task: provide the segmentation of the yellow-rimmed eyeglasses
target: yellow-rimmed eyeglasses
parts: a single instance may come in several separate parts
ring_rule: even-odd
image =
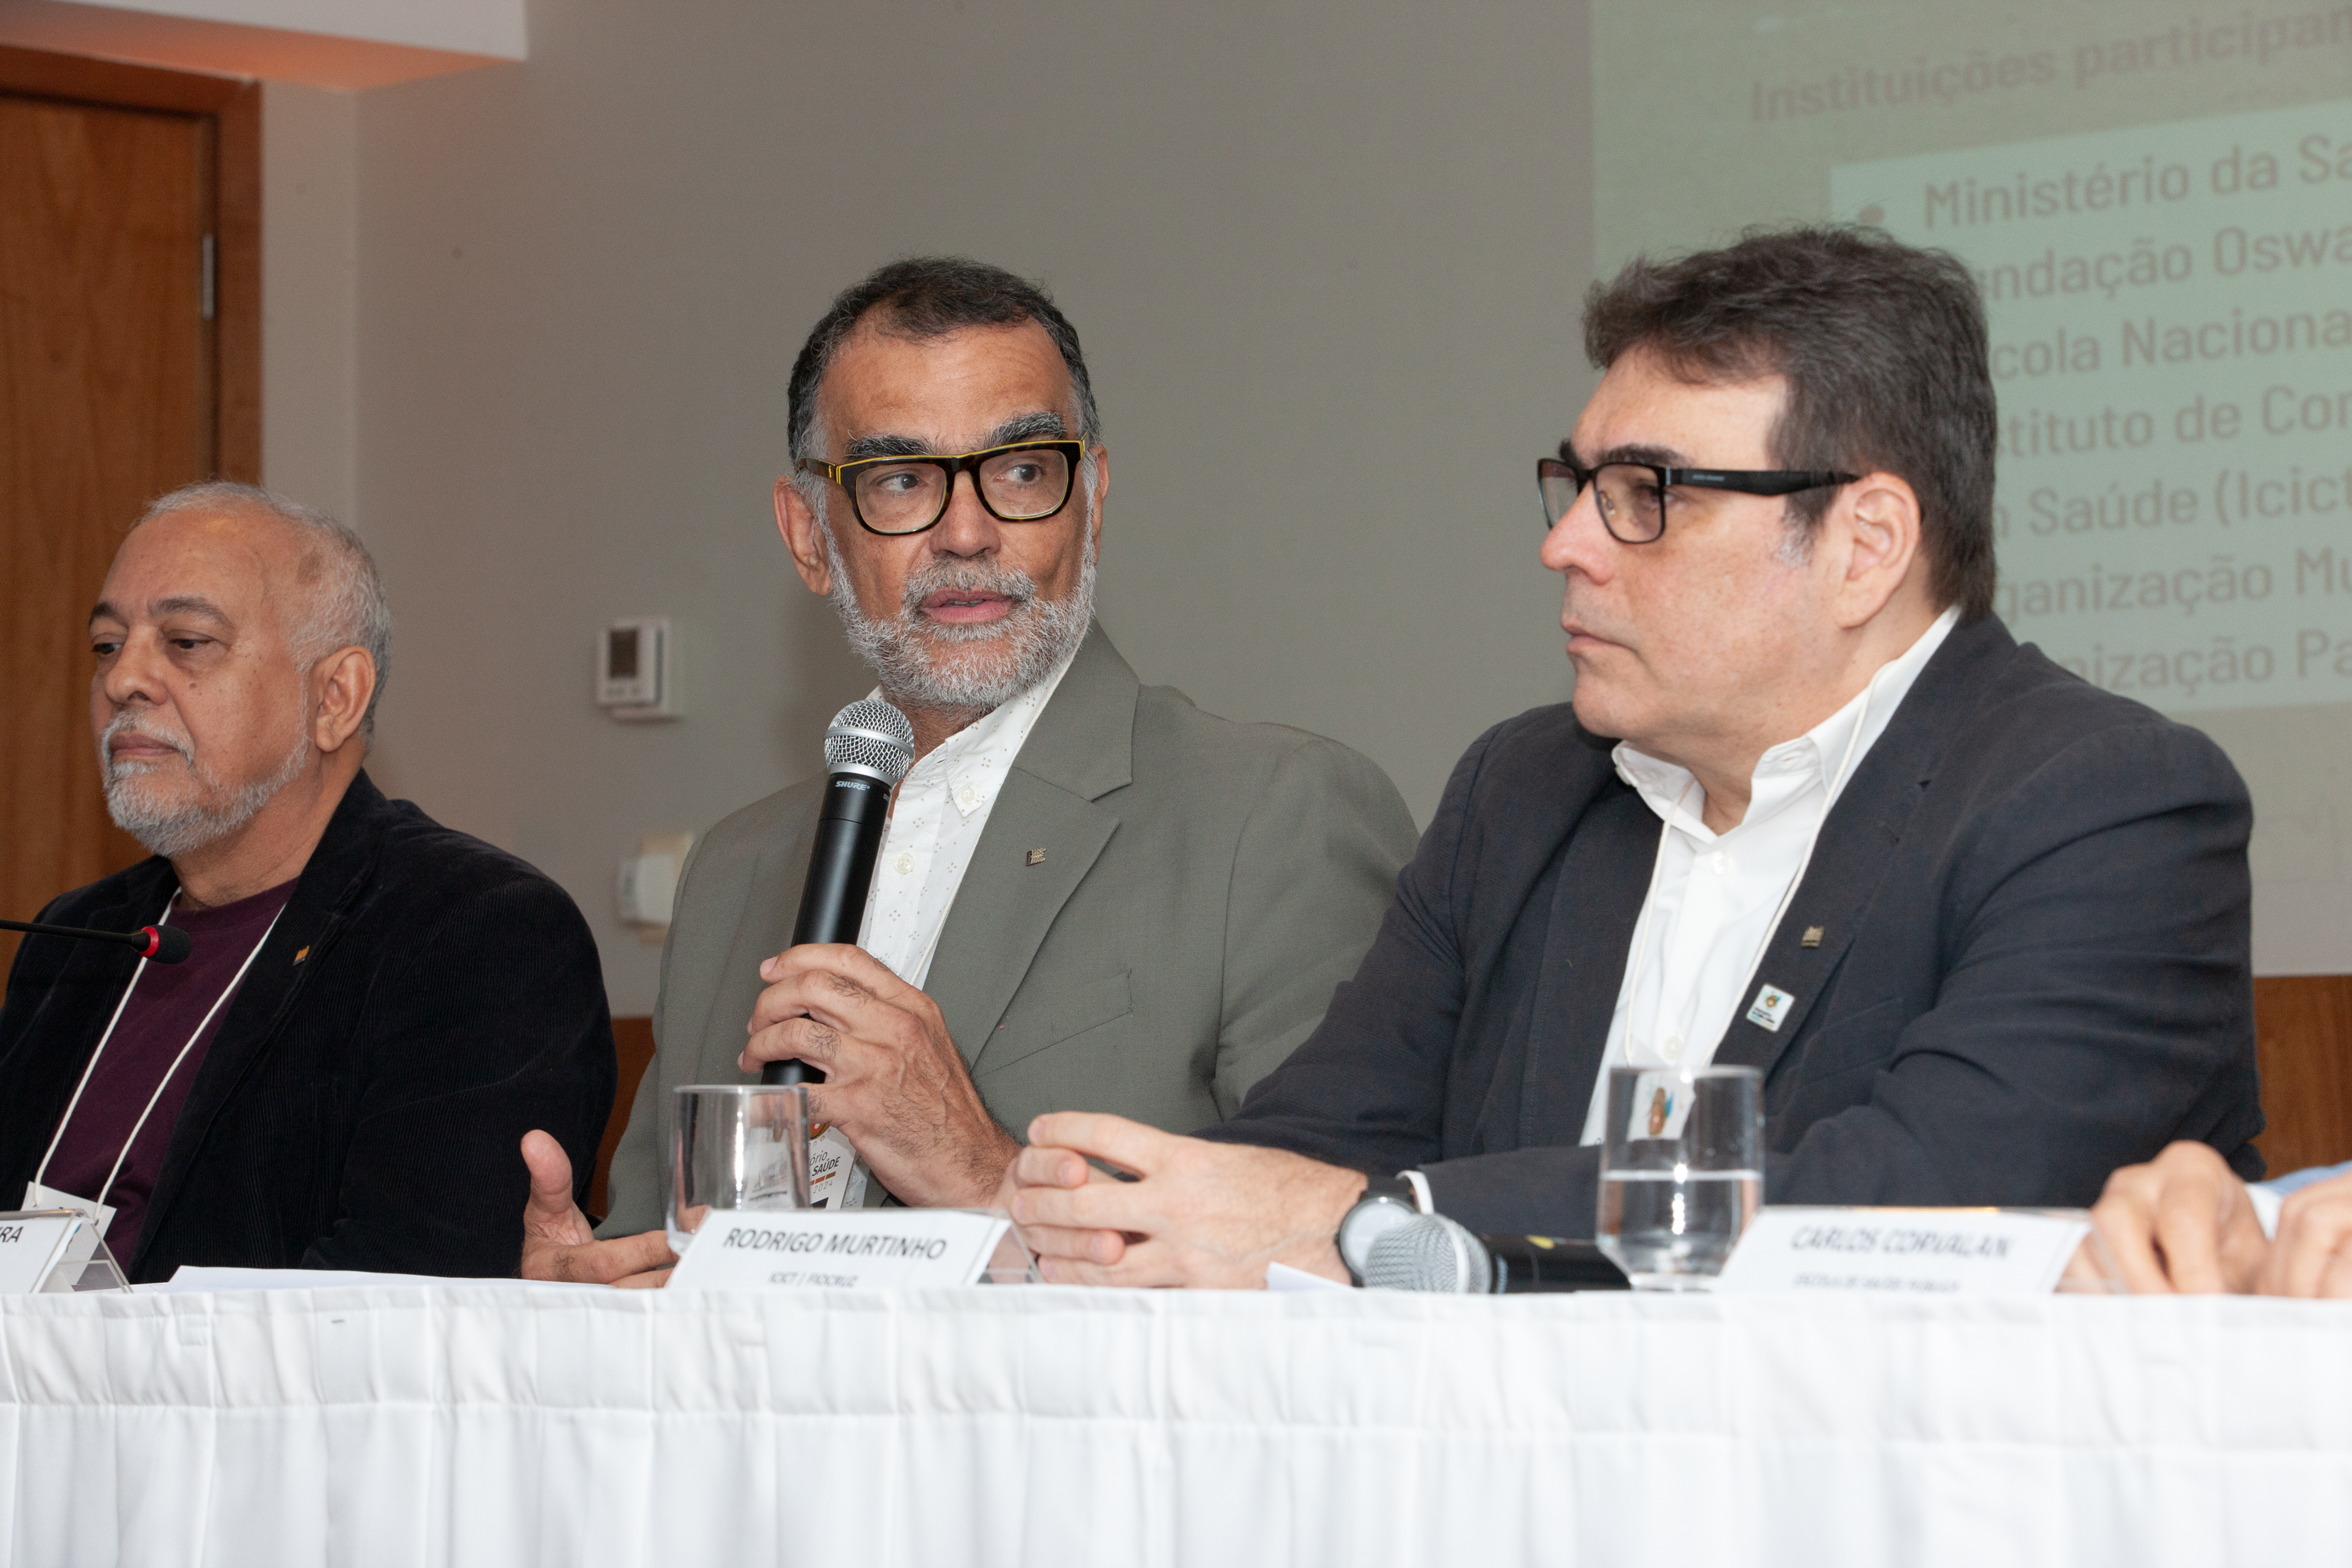
[[[861,526],[879,535],[898,536],[925,531],[945,516],[958,473],[971,472],[977,497],[990,515],[1007,522],[1040,521],[1059,513],[1067,502],[1087,443],[1079,438],[1024,441],[961,455],[909,455],[870,458],[834,465],[805,458],[796,467],[841,485]]]

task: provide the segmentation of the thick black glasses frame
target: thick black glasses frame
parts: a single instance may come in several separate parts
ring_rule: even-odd
[[[897,455],[853,460],[835,465],[813,458],[800,459],[798,469],[827,479],[843,489],[859,526],[881,537],[907,537],[936,527],[951,503],[957,475],[968,471],[972,474],[974,494],[990,515],[1004,522],[1042,521],[1057,515],[1067,506],[1087,444],[1082,439],[1053,438],[1016,442],[961,455]],[[875,527],[864,518],[849,477],[865,468],[910,463],[929,465],[943,470],[947,478],[940,510],[929,522],[914,529],[885,530]],[[1055,450],[1066,457],[1066,468],[1064,490],[1055,508],[1028,517],[1010,517],[998,510],[989,500],[978,471],[983,461],[1013,451]]]
[[[1574,484],[1569,505],[1584,491],[1602,467],[1645,468],[1656,477],[1660,493],[1675,487],[1716,489],[1763,496],[1780,496],[1856,482],[1861,476],[1832,470],[1715,470],[1632,462],[1609,462],[1585,469],[1561,458],[1538,459],[1538,490],[1546,519],[1546,531],[1556,526],[1567,509],[1555,515],[1543,486],[1546,479],[1570,479]],[[1659,531],[1645,538],[1629,539],[1619,532],[1604,510],[1601,520],[1612,538],[1632,545],[1656,542],[1664,532],[1664,514],[1661,505]]]

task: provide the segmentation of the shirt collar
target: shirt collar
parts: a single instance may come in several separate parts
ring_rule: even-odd
[[[922,786],[942,787],[961,814],[967,817],[991,799],[1075,659],[1074,647],[1045,678],[946,739],[911,770],[908,783]]]
[[[1827,793],[1823,809],[1834,803],[1927,665],[1958,623],[1959,606],[1948,606],[1906,651],[1883,667],[1861,693],[1804,734],[1771,747],[1760,755],[1751,778],[1750,804],[1741,826],[1770,818],[1820,784]],[[1662,819],[1705,842],[1718,837],[1700,822],[1698,794],[1689,771],[1620,742],[1612,754],[1621,776]]]

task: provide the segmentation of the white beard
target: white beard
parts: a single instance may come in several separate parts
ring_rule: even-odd
[[[307,733],[297,733],[294,745],[274,776],[232,788],[195,757],[189,738],[137,720],[129,710],[116,713],[99,740],[100,766],[110,816],[118,826],[136,838],[152,853],[170,858],[192,853],[242,829],[309,762],[313,750]],[[121,762],[110,755],[108,742],[123,732],[136,733],[172,747],[181,762]],[[202,790],[193,802],[173,804],[160,798],[150,782],[161,769],[185,766]]]
[[[969,562],[937,560],[909,576],[898,614],[887,619],[867,616],[859,607],[844,562],[822,517],[819,527],[833,580],[831,598],[854,651],[874,672],[885,697],[896,704],[980,713],[992,710],[1044,681],[1079,645],[1091,624],[1096,589],[1095,509],[1090,500],[1079,582],[1064,600],[1041,600],[1034,579],[1019,570]],[[981,590],[1005,596],[1014,606],[1001,619],[977,626],[952,626],[926,622],[917,609],[924,598],[942,590]]]

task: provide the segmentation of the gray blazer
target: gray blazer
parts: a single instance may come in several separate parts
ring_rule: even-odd
[[[1236,723],[1202,713],[1174,689],[1144,686],[1096,626],[1016,758],[945,922],[927,983],[991,1112],[1018,1137],[1035,1114],[1070,1108],[1114,1112],[1174,1131],[1190,1131],[1233,1113],[1248,1089],[1308,1036],[1371,942],[1416,835],[1400,795],[1380,768],[1343,745],[1286,727]],[[660,1226],[671,1089],[682,1084],[746,1082],[737,1066],[763,961],[789,944],[823,784],[820,774],[735,813],[701,839],[686,869],[667,947],[654,1027],[657,1047],[611,1168],[609,1236]]]

